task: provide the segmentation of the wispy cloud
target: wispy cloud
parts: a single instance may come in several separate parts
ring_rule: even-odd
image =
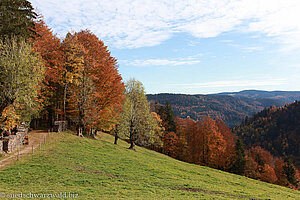
[[[173,66],[186,65],[190,65],[200,63],[200,59],[198,57],[202,55],[200,54],[196,56],[192,56],[184,58],[170,59],[150,59],[138,60],[122,60],[118,61],[120,62],[127,65],[136,66],[142,66],[140,67],[147,66]]]
[[[208,1],[198,0],[191,1],[175,0],[155,0],[151,1],[129,0],[103,0],[99,1],[91,0],[30,0],[33,4],[44,16],[49,26],[53,28],[55,32],[63,35],[72,30],[89,29],[110,44],[120,48],[135,48],[147,46],[155,46],[168,39],[176,32],[182,32],[190,34],[198,38],[216,37],[222,33],[233,30],[238,31],[256,32],[264,35],[292,48],[300,48],[300,1],[296,0],[212,0]]]
[[[247,52],[261,51],[265,49],[261,46],[249,46],[237,44],[229,43],[229,45],[240,49]]]
[[[242,80],[224,81],[204,82],[200,83],[180,84],[172,84],[170,85],[176,86],[180,86],[186,88],[192,89],[193,88],[220,88],[227,87],[225,88],[232,87],[246,87],[265,86],[273,86],[285,84],[287,83],[287,80],[285,79],[271,79],[267,80]]]

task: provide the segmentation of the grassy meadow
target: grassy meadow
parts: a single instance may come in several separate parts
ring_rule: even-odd
[[[179,161],[153,151],[138,147],[136,151],[128,150],[128,144],[123,141],[119,141],[119,145],[114,145],[112,136],[102,133],[98,136],[97,140],[86,138],[80,138],[69,132],[62,133],[52,133],[48,142],[35,152],[33,156],[29,155],[16,162],[11,166],[0,171],[0,194],[4,195],[21,193],[50,194],[64,193],[78,195],[77,199],[281,199],[300,199],[300,192],[290,189],[209,168]],[[71,199],[67,197],[64,199]]]

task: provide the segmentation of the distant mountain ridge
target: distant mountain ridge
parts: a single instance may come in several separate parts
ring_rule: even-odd
[[[179,117],[184,118],[189,117],[195,120],[199,119],[204,116],[209,116],[215,119],[218,118],[225,122],[227,126],[232,127],[240,125],[240,124],[246,116],[251,116],[255,113],[260,111],[267,107],[275,106],[280,107],[295,100],[300,100],[300,92],[276,91],[272,92],[256,90],[245,90],[245,91],[229,93],[231,92],[206,95],[197,94],[199,95],[175,94],[166,93],[156,94],[151,94],[147,95],[148,100],[153,102],[155,101],[161,104],[168,102],[172,105],[174,113]]]
[[[258,99],[261,98],[275,99],[279,101],[283,104],[290,103],[296,100],[300,100],[300,91],[272,91],[254,90],[242,90],[244,91],[236,92],[228,92],[218,93],[214,95],[229,95],[235,97],[245,97]]]

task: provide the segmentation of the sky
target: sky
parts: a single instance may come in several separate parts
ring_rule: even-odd
[[[46,23],[59,38],[63,39],[68,31],[90,30],[107,45],[111,53],[118,61],[119,71],[125,81],[134,78],[142,82],[147,94],[165,93],[208,94],[222,92],[229,92],[253,89],[273,91],[273,90],[300,91],[300,0],[295,0],[139,0],[30,0],[37,13],[42,15]]]

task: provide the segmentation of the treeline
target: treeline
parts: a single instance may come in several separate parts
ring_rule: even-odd
[[[174,116],[170,104],[162,105],[156,103],[151,106],[161,117],[165,132],[162,138],[163,145],[161,147],[157,146],[151,146],[152,149],[166,154],[172,157],[183,161],[206,166],[237,174],[246,176],[255,179],[296,189],[298,186],[298,180],[300,180],[300,174],[289,158],[274,157],[271,153],[260,147],[255,145],[245,147],[242,141],[237,135],[232,133],[230,129],[219,119],[215,120],[209,117],[203,117],[201,120],[195,121],[189,118],[182,119]]]

